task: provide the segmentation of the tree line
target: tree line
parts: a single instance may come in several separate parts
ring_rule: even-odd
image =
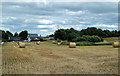
[[[89,28],[83,29],[80,31],[73,29],[75,28],[65,29],[59,29],[54,32],[54,34],[50,35],[49,36],[49,37],[53,37],[57,40],[64,40],[77,42],[82,41],[97,42],[103,41],[102,37],[103,38],[108,37],[116,37],[120,36],[120,31],[114,30],[113,31],[107,30],[103,30],[99,28],[93,27],[87,27]],[[19,33],[16,32],[13,34],[9,31],[0,30],[1,34],[2,32],[2,37],[0,36],[2,39],[3,40],[9,40],[9,37],[13,37],[11,36],[17,37],[17,36],[21,37],[21,40],[27,40],[28,32],[27,30],[23,31],[22,31]]]
[[[83,29],[80,31],[73,29],[75,28],[65,29],[59,29],[54,32],[54,34],[50,35],[50,37],[54,37],[57,41],[57,39],[60,40],[75,41],[73,42],[77,41],[75,42],[79,41],[83,41],[98,42],[103,41],[102,37],[103,38],[108,37],[118,37],[120,32],[120,31],[114,30],[113,31],[107,30],[103,30],[99,28],[93,27],[89,27],[85,29]]]
[[[0,30],[0,31],[2,34],[2,40],[5,41],[9,40],[9,37],[19,37],[17,36],[21,37],[21,40],[27,40],[28,32],[29,31],[24,30],[26,31],[22,31],[19,33],[15,32],[14,34],[9,31]]]

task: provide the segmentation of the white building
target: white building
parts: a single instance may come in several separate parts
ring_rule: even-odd
[[[43,37],[39,36],[37,35],[39,34],[28,34],[27,39],[28,37],[28,41],[35,40],[39,40]]]

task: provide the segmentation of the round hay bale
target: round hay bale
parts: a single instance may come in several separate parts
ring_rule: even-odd
[[[19,48],[25,48],[25,43],[19,42]]]
[[[20,42],[17,42],[18,46]]]
[[[53,45],[54,44],[58,43],[56,41],[52,41]]]
[[[114,42],[113,45],[114,48],[119,48],[120,46],[120,42]]]
[[[69,48],[76,48],[76,43],[74,42],[70,42],[69,44]]]
[[[4,43],[5,42],[1,42],[2,46]]]
[[[62,44],[60,42],[56,44],[59,46]]]
[[[23,42],[18,42],[18,45],[21,43]]]
[[[40,41],[39,41],[35,43],[38,45],[40,45]]]

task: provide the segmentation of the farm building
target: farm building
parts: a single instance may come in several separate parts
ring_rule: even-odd
[[[13,37],[9,37],[9,40],[20,40],[22,38],[18,36],[17,37],[11,36]]]
[[[54,37],[49,37],[49,40],[54,40]]]
[[[37,35],[39,34],[28,34],[28,38],[27,36],[28,40],[28,41],[35,40],[39,40],[43,37],[39,36]]]

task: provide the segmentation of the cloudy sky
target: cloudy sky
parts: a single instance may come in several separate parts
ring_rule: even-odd
[[[0,29],[7,30],[11,31],[12,33],[17,32],[19,32],[23,30],[28,30],[29,33],[36,33],[40,35],[45,36],[51,34],[53,34],[55,30],[57,30],[59,25],[59,28],[65,28],[63,29],[72,28],[70,27],[77,29],[75,30],[80,30],[89,27],[95,27],[103,29],[116,30],[118,29],[118,3],[116,2],[49,2],[43,1],[45,2],[3,2],[2,5],[2,24],[0,28]]]

